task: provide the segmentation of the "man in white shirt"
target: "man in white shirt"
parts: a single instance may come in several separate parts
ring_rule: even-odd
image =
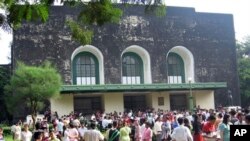
[[[59,121],[57,125],[57,130],[60,136],[62,136],[63,132],[63,128],[64,124],[62,121],[62,119],[59,119]]]
[[[153,128],[153,132],[156,137],[156,141],[161,141],[162,131],[162,127],[161,129],[162,125],[162,122],[160,117],[159,116],[156,120],[156,121]]]
[[[171,134],[172,141],[193,141],[193,138],[190,131],[187,127],[184,126],[184,118],[181,117],[177,119],[177,120],[179,124],[179,126],[174,129],[172,135]]]
[[[104,137],[100,131],[96,129],[96,125],[93,121],[90,126],[91,129],[87,130],[84,134],[83,140],[86,141],[103,141],[104,139]]]
[[[32,137],[32,134],[29,130],[29,125],[30,124],[26,123],[24,125],[24,131],[21,132],[21,141],[31,141]]]
[[[107,126],[108,126],[109,122],[106,116],[105,116],[103,120],[102,121],[102,126],[104,130]]]
[[[78,131],[81,139],[82,138],[84,137],[84,133],[88,130],[85,126],[85,124],[86,123],[82,122],[80,128],[78,128]]]

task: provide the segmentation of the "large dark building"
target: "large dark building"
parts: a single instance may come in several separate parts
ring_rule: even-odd
[[[61,98],[57,99],[51,99],[51,109],[58,112],[59,115],[66,114],[74,110],[79,112],[90,113],[94,110],[104,109],[108,112],[115,111],[122,111],[126,109],[143,109],[147,107],[166,110],[187,109],[192,102],[189,98],[193,98],[194,105],[204,108],[214,108],[219,105],[240,105],[240,100],[239,85],[236,60],[235,35],[233,21],[233,16],[230,14],[220,14],[195,12],[195,8],[167,7],[167,14],[163,17],[159,17],[144,13],[144,6],[136,6],[124,7],[124,14],[119,24],[106,24],[100,27],[95,27],[93,41],[91,45],[86,45],[82,46],[78,43],[72,40],[69,28],[64,21],[77,16],[79,8],[71,8],[66,6],[52,7],[50,17],[48,23],[33,23],[23,24],[22,28],[15,31],[13,45],[13,60],[14,64],[19,60],[31,65],[39,64],[46,60],[49,60],[56,65],[63,78],[64,85],[61,90]]]

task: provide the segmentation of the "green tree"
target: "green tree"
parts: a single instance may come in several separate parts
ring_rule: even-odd
[[[236,44],[237,50],[238,67],[238,71],[240,83],[240,89],[242,100],[242,104],[244,105],[249,104],[247,101],[250,97],[250,85],[249,87],[250,81],[250,36],[248,36],[241,42],[237,42],[237,46]],[[246,105],[248,106],[250,105]]]
[[[18,63],[17,69],[15,70],[13,75],[11,78],[9,85],[6,85],[5,89],[7,94],[6,99],[7,107],[9,111],[10,112],[11,112],[15,111],[16,107],[20,107],[17,105],[21,105],[25,104],[30,108],[31,114],[33,121],[35,121],[39,107],[43,101],[50,98],[59,96],[60,93],[61,79],[60,75],[54,67],[48,62],[47,62],[42,65],[37,67],[33,66],[28,66],[22,63]]]
[[[6,86],[9,82],[10,76],[11,75],[10,71],[10,67],[7,65],[3,66],[0,66],[0,110],[1,112],[0,117],[0,121],[2,121],[10,118],[8,112],[4,109],[6,109],[6,106],[4,100],[5,92],[4,94],[4,90],[5,84]]]

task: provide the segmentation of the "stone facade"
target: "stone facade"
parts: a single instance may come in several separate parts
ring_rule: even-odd
[[[229,102],[224,98],[228,96],[228,89],[232,92],[235,105],[239,105],[240,101],[239,86],[236,59],[235,36],[233,21],[233,16],[230,14],[223,14],[201,13],[197,12],[192,8],[167,7],[167,15],[163,17],[157,17],[153,15],[144,14],[144,6],[130,6],[125,8],[121,6],[124,11],[123,16],[119,24],[106,24],[100,27],[95,27],[92,45],[96,47],[102,52],[104,59],[104,76],[105,84],[121,84],[121,54],[126,48],[132,45],[137,45],[144,48],[149,53],[151,60],[151,67],[152,83],[167,83],[166,56],[169,50],[176,46],[183,46],[192,52],[194,59],[194,82],[227,82],[228,88],[215,91],[215,103],[224,105]],[[71,56],[74,50],[81,45],[76,42],[71,40],[71,34],[68,27],[65,23],[66,19],[73,18],[78,14],[79,9],[63,6],[61,7],[51,7],[50,12],[50,17],[48,23],[24,23],[22,27],[14,32],[13,51],[13,59],[14,65],[17,60],[23,61],[28,64],[38,64],[46,60],[52,61],[57,67],[63,78],[65,84],[71,84]]]

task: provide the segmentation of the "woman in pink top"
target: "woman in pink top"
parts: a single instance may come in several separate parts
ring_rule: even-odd
[[[67,130],[68,134],[69,141],[78,141],[79,134],[77,130],[74,126],[72,122],[68,125],[70,125],[70,128]]]
[[[152,141],[152,134],[153,136],[152,131],[150,127],[150,123],[148,122],[146,122],[144,132],[143,130],[142,141]]]

